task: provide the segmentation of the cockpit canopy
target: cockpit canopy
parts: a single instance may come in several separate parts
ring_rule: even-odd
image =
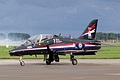
[[[33,36],[29,38],[29,39],[25,41],[23,45],[28,46],[33,44],[37,44],[37,43],[42,41],[43,40],[49,39],[53,38],[53,35],[51,34],[40,34]]]

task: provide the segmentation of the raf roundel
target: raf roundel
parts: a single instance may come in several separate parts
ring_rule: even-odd
[[[82,43],[78,43],[78,48],[81,49],[83,48],[83,44]]]

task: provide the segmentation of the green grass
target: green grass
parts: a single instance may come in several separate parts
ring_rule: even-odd
[[[120,44],[116,44],[118,45],[116,46],[110,45],[106,47],[107,46],[102,45],[102,49],[101,47],[100,51],[97,52],[96,55],[89,55],[81,56],[77,56],[76,58],[89,59],[120,59],[120,46],[118,46]],[[114,45],[116,45],[115,43]]]
[[[100,50],[100,51],[95,54],[97,55],[87,55],[81,56],[83,55],[79,56],[75,56],[75,58],[77,58],[80,59],[78,58],[82,59],[80,58],[85,59],[120,59],[120,47],[110,47],[112,46],[105,47],[103,46]],[[7,47],[1,46],[0,47],[0,59],[7,59],[18,58],[16,59],[20,58],[15,56],[10,56],[9,54],[9,50],[13,49],[13,47],[5,48]],[[31,58],[37,58],[33,55],[34,56],[31,56],[27,55],[29,56],[25,56],[23,57],[28,59]],[[67,56],[60,56],[60,58],[69,58],[69,55],[65,55]],[[43,55],[38,55],[37,59],[38,58],[43,58]]]
[[[9,51],[10,50],[14,47],[5,48],[7,47],[4,46],[0,46],[0,59],[1,59],[5,58],[3,59],[10,58],[9,53],[8,55]]]

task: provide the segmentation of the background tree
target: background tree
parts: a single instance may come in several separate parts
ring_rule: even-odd
[[[0,40],[5,40],[6,39],[6,35],[2,33],[0,33]]]
[[[120,33],[109,33],[97,32],[96,37],[98,40],[120,40]]]
[[[30,35],[25,33],[9,33],[8,36],[9,39],[12,40],[16,41],[23,40],[30,38]]]

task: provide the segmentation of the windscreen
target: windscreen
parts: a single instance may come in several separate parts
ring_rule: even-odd
[[[37,43],[42,41],[43,40],[49,39],[53,38],[53,35],[49,34],[38,34],[40,35],[36,35],[31,37],[27,40],[24,42],[24,44],[25,46],[34,44],[38,44]]]

